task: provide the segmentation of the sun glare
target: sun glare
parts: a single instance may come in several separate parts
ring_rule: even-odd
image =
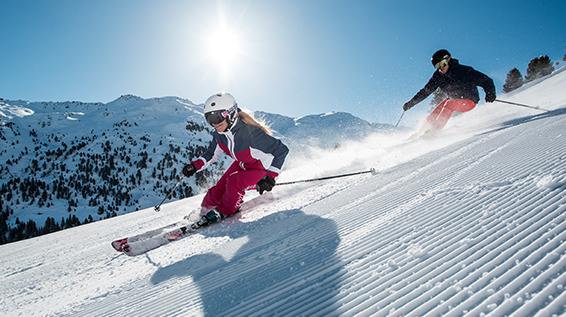
[[[207,37],[207,56],[211,63],[217,66],[224,75],[227,76],[231,68],[233,68],[238,61],[242,54],[241,41],[239,34],[235,31],[224,26],[220,26]]]

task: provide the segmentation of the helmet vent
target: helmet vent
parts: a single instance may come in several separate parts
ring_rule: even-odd
[[[217,104],[214,102],[210,104],[212,105],[211,106],[213,107]]]

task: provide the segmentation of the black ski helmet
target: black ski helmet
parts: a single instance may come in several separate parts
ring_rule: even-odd
[[[444,49],[440,49],[433,54],[431,60],[433,66],[434,66],[442,60],[451,57],[451,55],[448,50]]]

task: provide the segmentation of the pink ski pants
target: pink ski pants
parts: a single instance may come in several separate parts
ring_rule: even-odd
[[[236,160],[226,171],[217,183],[217,184],[209,189],[203,200],[202,207],[209,209],[215,208],[225,216],[229,216],[235,213],[243,202],[243,198],[246,190],[255,188],[256,183],[268,174],[265,170],[250,169],[246,170],[242,169]]]

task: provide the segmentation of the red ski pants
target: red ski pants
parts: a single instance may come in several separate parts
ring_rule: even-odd
[[[235,213],[242,203],[245,192],[245,190],[255,188],[255,185],[267,174],[266,170],[261,170],[253,169],[245,170],[240,167],[238,162],[234,162],[223,175],[217,183],[217,184],[209,189],[203,200],[202,205],[204,208],[209,209],[215,208],[225,216],[229,216]]]
[[[439,104],[435,108],[429,115],[427,119],[428,124],[434,129],[440,130],[445,126],[449,118],[452,116],[453,112],[466,112],[472,110],[477,104],[471,100],[465,99],[446,99]]]

